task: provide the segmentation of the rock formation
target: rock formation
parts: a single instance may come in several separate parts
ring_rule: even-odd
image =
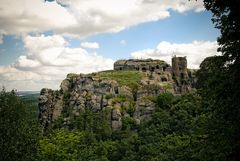
[[[138,125],[143,119],[148,119],[155,110],[155,105],[154,98],[160,94],[160,93],[168,91],[174,94],[180,94],[192,90],[195,78],[193,72],[187,69],[187,61],[185,57],[173,57],[172,62],[172,67],[164,61],[148,59],[144,60],[131,59],[129,60],[120,60],[114,63],[114,70],[88,74],[68,74],[66,79],[62,81],[59,91],[54,91],[50,89],[42,89],[40,94],[39,103],[39,120],[44,129],[50,126],[54,125],[55,121],[62,117],[64,126],[67,127],[71,123],[71,119],[79,116],[81,112],[88,110],[93,112],[97,112],[105,110],[110,111],[109,121],[113,130],[122,129],[122,117],[133,117]],[[67,111],[69,115],[64,115]]]

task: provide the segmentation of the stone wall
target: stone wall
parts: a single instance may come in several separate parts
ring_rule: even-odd
[[[174,89],[175,93],[179,94],[188,92],[193,91],[195,86],[196,80],[196,78],[194,70],[191,70],[187,68],[187,58],[185,57],[178,57],[174,56],[172,59],[172,77],[175,82]]]
[[[161,60],[145,59],[130,59],[128,60],[119,60],[114,63],[114,70],[136,70],[144,72],[148,71],[153,72],[161,72],[167,70],[169,70],[170,66],[170,65],[166,63],[167,62]]]
[[[184,79],[188,79],[187,65],[187,61],[186,57],[178,57],[174,56],[172,59],[172,72],[173,78],[177,79],[178,80]]]

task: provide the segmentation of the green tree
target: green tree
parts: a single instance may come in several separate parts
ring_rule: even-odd
[[[28,108],[18,96],[16,96],[15,91],[7,92],[3,89],[0,93],[0,154],[1,152],[0,159],[2,161],[10,161],[14,160],[19,161],[26,160],[24,161],[36,160],[37,152],[38,141],[38,137],[40,133],[36,120],[32,120],[32,114],[28,113]]]
[[[235,66],[239,65],[240,57],[239,58],[240,52],[240,44],[239,40],[240,36],[240,17],[239,19],[240,9],[239,11],[240,1],[238,0],[233,0],[229,1],[223,0],[204,0],[204,2],[206,9],[211,11],[213,13],[213,17],[212,20],[215,25],[216,28],[220,29],[221,33],[220,37],[218,38],[218,42],[220,46],[219,51],[221,51],[224,57],[226,62],[233,62],[232,65]]]
[[[199,96],[190,94],[177,97],[167,93],[162,93],[158,98],[158,106],[156,112],[152,115],[152,119],[148,122],[145,122],[142,128],[139,133],[139,139],[140,143],[139,148],[137,155],[137,160],[169,161],[174,160],[180,161],[191,160],[202,160],[199,153],[201,148],[202,140],[204,140],[204,134],[202,131],[202,126],[205,125],[205,118],[200,107],[201,100]]]
[[[83,137],[84,138],[85,137],[83,133],[81,133],[77,132],[73,133],[63,130],[57,130],[53,132],[48,136],[45,136],[41,141],[40,139],[40,144],[39,149],[40,159],[46,161],[73,161],[77,160],[78,150],[77,152],[78,145],[80,145],[84,143]]]
[[[208,144],[213,146],[209,147],[212,152],[212,160],[240,160],[240,120],[240,101],[239,97],[240,93],[240,76],[239,72],[240,66],[240,20],[239,16],[240,12],[239,8],[240,4],[240,0],[233,0],[229,1],[225,0],[204,0],[205,7],[213,13],[213,22],[216,28],[220,29],[221,33],[220,37],[217,39],[220,46],[218,50],[222,53],[222,56],[205,59],[201,66],[199,73],[199,87],[200,93],[203,99],[204,106],[207,110],[211,111],[208,129]]]
[[[103,110],[96,113],[94,113],[93,122],[93,131],[96,135],[96,138],[99,140],[105,140],[110,138],[112,133],[111,124],[111,110],[109,109],[103,109]]]
[[[157,103],[158,107],[166,109],[168,109],[172,106],[174,99],[174,98],[173,94],[169,93],[164,93],[160,94],[157,98]]]
[[[231,101],[233,101],[231,97],[231,78],[229,78],[228,67],[224,66],[223,56],[216,56],[207,58],[201,63],[200,68],[197,74],[199,79],[198,80],[198,91],[202,98],[202,106],[207,116],[207,122],[206,126],[204,130],[206,135],[207,136],[205,140],[204,149],[202,155],[205,160],[229,160],[230,156],[233,151],[232,149],[236,144],[233,139],[235,131],[237,127],[234,127],[233,124],[234,121],[231,117],[237,114],[232,113],[231,108],[236,108],[231,106]]]
[[[40,140],[40,144],[39,149],[40,159],[44,161],[108,161],[111,157],[113,153],[117,151],[117,147],[115,142],[110,140],[106,141],[97,141],[94,134],[89,132],[83,131],[79,131],[69,132],[71,131],[60,129],[62,130],[55,130],[49,135],[44,137]]]

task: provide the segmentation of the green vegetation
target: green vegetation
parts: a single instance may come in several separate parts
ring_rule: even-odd
[[[127,113],[131,116],[133,116],[133,114],[135,110],[135,103],[132,98],[127,97],[129,96],[123,95],[118,95],[115,97],[113,97],[112,102],[113,104],[120,103],[118,104],[125,103],[125,105],[122,105],[121,108],[121,112],[124,113],[126,112]]]
[[[134,118],[132,117],[123,117],[122,122],[123,123],[122,130],[133,130],[137,128],[136,122]]]
[[[96,113],[87,110],[74,119],[73,120],[74,127],[67,130],[59,130],[58,128],[40,140],[39,155],[44,160],[98,160],[110,160],[114,161],[125,160],[137,160],[141,161],[150,160],[200,160],[206,153],[200,154],[199,149],[204,149],[205,135],[204,127],[207,125],[207,115],[201,107],[201,100],[199,96],[190,94],[176,97],[169,93],[164,93],[155,98],[158,107],[149,122],[145,122],[140,126],[136,124],[136,120],[130,116],[126,116],[122,117],[122,130],[118,131],[112,131],[110,121],[110,111],[104,110],[100,112]],[[121,97],[121,101],[125,101],[126,97]]]
[[[64,101],[68,101],[71,96],[70,92],[66,91],[63,93],[63,97]]]
[[[114,97],[114,95],[112,94],[106,94],[105,98],[108,99],[110,99]]]
[[[188,94],[180,96],[174,96],[169,93],[162,93],[156,98],[150,97],[145,99],[154,99],[157,104],[156,110],[152,117],[148,122],[144,122],[138,126],[136,120],[132,117],[134,110],[130,103],[128,110],[132,110],[131,115],[122,117],[122,130],[116,131],[111,130],[110,116],[111,109],[106,109],[96,113],[86,109],[85,111],[81,112],[79,116],[73,116],[66,125],[64,120],[43,136],[39,138],[40,131],[36,130],[38,126],[32,126],[35,128],[25,128],[33,125],[32,123],[23,121],[23,126],[15,126],[20,122],[19,118],[25,118],[21,109],[25,109],[21,99],[11,93],[2,92],[1,97],[1,112],[5,104],[10,105],[12,103],[4,101],[17,99],[13,102],[17,103],[17,111],[7,110],[10,106],[6,106],[8,115],[1,117],[1,131],[9,131],[9,136],[5,136],[5,133],[1,133],[2,143],[1,152],[10,158],[1,158],[1,160],[19,160],[28,160],[61,161],[70,160],[74,161],[93,160],[120,161],[118,160],[131,161],[172,160],[180,161],[185,160],[194,160],[198,161],[215,160],[227,159],[227,155],[231,149],[222,135],[215,134],[215,138],[217,142],[211,142],[211,131],[216,129],[211,126],[214,122],[211,121],[213,114],[207,107],[204,100],[198,94]],[[6,122],[7,119],[17,120],[17,122]],[[15,132],[21,130],[21,135]],[[27,133],[24,128],[32,132]],[[15,138],[13,143],[10,138]],[[19,145],[14,143],[18,140]],[[122,100],[127,98],[123,97],[120,99]],[[6,138],[10,142],[5,142]]]
[[[144,90],[153,91],[157,91],[162,88],[160,87],[162,86],[160,86],[156,84],[147,84],[149,85],[145,85],[142,87]]]
[[[144,96],[140,98],[142,99],[140,100],[147,101],[156,102],[157,98],[156,100],[156,97],[152,96]]]
[[[130,99],[125,95],[117,95],[117,96],[113,98],[113,104],[118,103],[124,102]]]
[[[56,130],[55,132],[50,135],[45,137],[40,141],[40,145],[39,149],[40,153],[40,159],[46,161],[62,161],[60,160],[69,161],[88,161],[86,160],[93,161],[106,161],[108,160],[106,154],[113,149],[114,149],[114,145],[111,141],[101,142],[97,142],[94,137],[95,136],[91,133],[85,132],[71,132],[63,130]]]
[[[135,111],[135,102],[131,101],[133,102],[129,102],[129,105],[126,109],[126,111],[132,118]]]
[[[99,73],[100,79],[105,80],[114,80],[118,82],[120,86],[127,86],[131,88],[133,90],[135,90],[138,86],[143,76],[141,72],[135,71],[107,71]]]
[[[172,105],[174,101],[174,97],[173,94],[169,93],[163,93],[162,95],[161,93],[157,99],[157,105],[162,108],[166,108],[169,109]]]
[[[10,161],[14,160],[19,161],[21,160],[30,161],[36,160],[39,136],[41,134],[38,125],[36,117],[35,109],[33,110],[33,105],[27,106],[24,101],[15,94],[15,91],[7,92],[3,89],[0,93],[0,153],[1,151],[0,160],[3,161]]]
[[[30,115],[32,114],[33,119],[37,120],[39,109],[38,108],[38,103],[39,93],[34,93],[36,94],[30,94],[24,95],[20,97],[22,100],[27,106],[28,107],[27,110]]]
[[[162,85],[163,89],[168,90],[169,90],[173,89],[173,85],[170,83],[163,83]]]
[[[209,0],[204,0],[205,7],[213,13],[213,22],[216,28],[220,29],[221,33],[220,37],[217,39],[220,46],[218,50],[222,53],[222,55],[205,59],[201,65],[201,69],[198,74],[198,76],[201,81],[198,85],[200,94],[203,100],[206,110],[211,111],[211,115],[209,117],[208,131],[207,132],[208,136],[207,141],[208,145],[208,152],[217,160],[240,160],[240,119],[240,98],[239,100],[240,92],[240,76],[239,72],[240,66],[240,18],[239,20],[240,9],[239,11],[240,1],[236,0],[227,1]]]
[[[135,100],[136,100],[136,97],[137,91],[139,88],[140,83],[143,77],[143,73],[138,71],[124,70],[120,71],[108,71],[100,72],[99,74],[99,78],[103,80],[113,80],[117,81],[117,83],[121,86],[126,86],[130,88]]]

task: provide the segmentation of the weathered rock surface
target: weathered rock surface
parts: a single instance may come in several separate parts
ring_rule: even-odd
[[[43,88],[40,93],[39,102],[39,119],[40,123],[43,127],[44,128],[48,127],[48,125],[49,125],[60,116],[63,108],[63,97],[60,95],[59,95],[58,91],[54,91],[50,89]]]
[[[115,71],[108,71],[111,72],[122,72],[125,70],[133,70],[141,72],[142,77],[140,81],[135,83],[138,85],[133,88],[132,86],[124,85],[113,79],[106,77],[101,77],[103,72],[88,74],[68,74],[66,78],[62,81],[59,91],[54,91],[50,89],[43,88],[41,91],[39,101],[39,120],[44,129],[53,125],[55,121],[67,111],[71,111],[71,115],[63,117],[63,119],[66,126],[71,123],[71,116],[77,117],[78,116],[87,109],[93,112],[97,112],[108,109],[110,112],[109,122],[111,123],[112,130],[117,130],[122,128],[122,118],[132,116],[135,118],[137,124],[140,124],[142,120],[149,119],[155,110],[154,98],[163,92],[170,92],[175,94],[179,94],[191,91],[195,81],[194,72],[187,69],[185,58],[174,58],[174,67],[172,67],[164,61],[147,59],[148,60],[136,60],[136,59],[124,61],[117,61],[114,65]],[[130,109],[134,109],[134,114]]]
[[[140,120],[149,119],[151,115],[155,110],[155,103],[154,98],[160,94],[161,93],[165,92],[165,90],[160,87],[161,86],[151,84],[153,85],[146,85],[142,87],[138,90],[136,104],[136,110],[134,114],[134,117],[140,119]]]

